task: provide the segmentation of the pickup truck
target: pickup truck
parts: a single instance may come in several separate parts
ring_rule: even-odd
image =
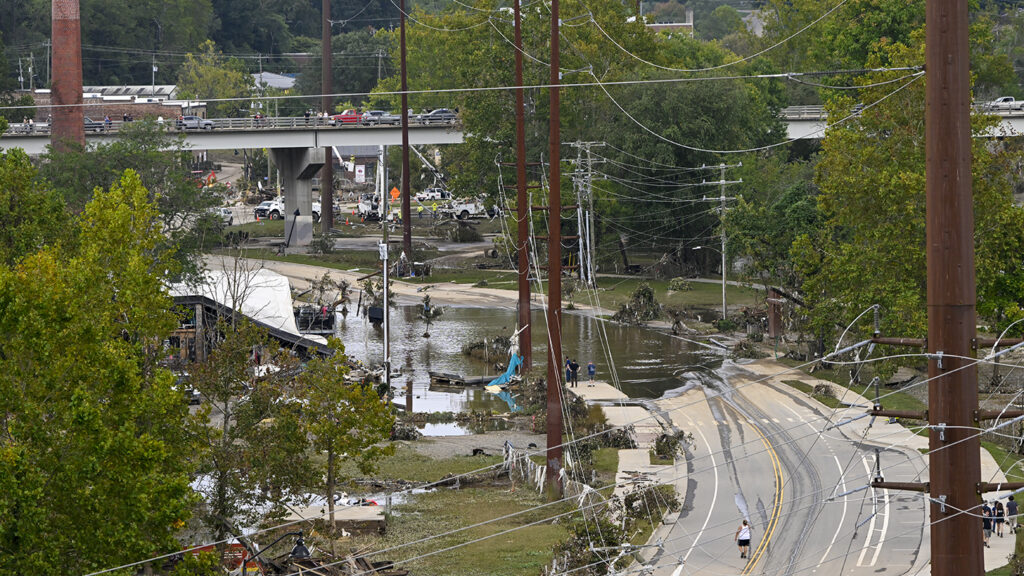
[[[471,218],[492,218],[497,214],[497,210],[492,208],[490,209],[486,208],[482,202],[471,200],[455,200],[439,210],[440,214],[461,220],[465,220]]]
[[[282,199],[279,198],[274,200],[268,200],[260,203],[254,210],[254,215],[257,220],[264,219],[278,220],[283,218],[286,213],[287,213]],[[314,222],[319,222],[320,218],[321,207],[319,201],[313,201],[311,208],[312,216]]]
[[[451,193],[441,188],[428,188],[416,194],[415,199],[420,202],[424,202],[434,200],[446,200],[451,199]]]
[[[1024,101],[1017,101],[1013,96],[1005,96],[1003,97],[997,98],[988,104],[987,108],[991,110],[1002,111],[1018,111],[1024,109]]]

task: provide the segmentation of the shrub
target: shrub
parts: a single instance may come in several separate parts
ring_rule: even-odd
[[[692,290],[692,286],[690,281],[682,277],[678,277],[671,279],[668,285],[668,289],[672,291],[688,291]]]

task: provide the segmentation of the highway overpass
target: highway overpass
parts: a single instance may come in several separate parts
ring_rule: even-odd
[[[793,106],[783,109],[779,115],[787,122],[787,134],[789,139],[819,139],[823,137],[826,127],[827,115],[823,106],[815,105],[811,106]],[[1014,111],[993,111],[992,113],[1001,116],[1002,120],[999,125],[987,137],[1018,137],[1024,134],[1024,110],[1016,110]],[[981,112],[986,111],[978,107],[977,111]]]
[[[183,131],[187,147],[196,150],[259,148],[321,148],[331,146],[388,146],[401,144],[401,129],[397,126],[323,125],[322,120],[299,118],[265,118],[258,120],[247,118],[213,119],[214,129]],[[0,138],[0,148],[21,148],[31,155],[42,154],[50,143],[49,128],[44,124],[38,125],[30,132],[22,124],[14,124]],[[418,145],[458,144],[464,142],[460,125],[428,125],[412,124],[409,131],[410,144]],[[86,132],[87,143],[105,143],[114,141],[123,122],[112,121],[109,128]],[[173,127],[173,121],[168,121],[168,131],[179,133]]]

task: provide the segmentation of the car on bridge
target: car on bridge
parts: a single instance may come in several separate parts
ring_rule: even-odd
[[[362,114],[355,109],[347,109],[340,113],[329,117],[329,124],[332,125],[357,124],[361,122],[362,118]]]
[[[366,126],[375,125],[401,125],[401,116],[378,110],[371,110],[363,113],[361,117],[361,123]]]
[[[1017,111],[1024,110],[1024,101],[1015,100],[1015,98],[1011,96],[1003,96],[995,99],[986,106],[988,109],[996,111]]]
[[[84,125],[85,131],[100,132],[104,130],[105,128],[104,122],[101,120],[93,120],[88,117],[84,117]]]
[[[457,120],[457,115],[449,109],[443,108],[439,108],[423,114],[418,117],[419,123],[427,125],[432,124],[454,124]]]
[[[214,123],[212,120],[201,118],[197,116],[181,116],[176,121],[176,128],[179,130],[187,130],[191,129],[196,130],[211,130],[215,128]]]

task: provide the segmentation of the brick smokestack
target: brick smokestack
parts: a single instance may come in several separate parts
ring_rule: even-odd
[[[83,98],[80,19],[79,0],[51,0],[52,18],[52,84],[51,88],[53,111],[53,124],[51,128],[51,142],[58,151],[66,149],[71,142],[83,146],[85,142]]]

